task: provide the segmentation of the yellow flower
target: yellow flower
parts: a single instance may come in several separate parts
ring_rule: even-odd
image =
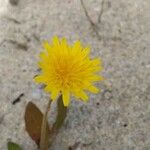
[[[51,99],[54,100],[58,97],[59,94],[62,94],[62,98],[63,100],[64,106],[68,106],[70,101],[70,96],[73,95],[77,98],[78,98],[84,101],[87,101],[88,97],[85,92],[87,90],[96,94],[99,90],[92,84],[96,81],[102,80],[104,78],[96,73],[102,70],[101,61],[99,58],[91,59],[89,55],[90,49],[89,47],[83,47],[80,42],[81,41],[76,41],[73,45],[69,45],[66,40],[67,39],[59,39],[58,37],[54,37],[51,44],[47,43],[49,42],[44,42],[43,46],[45,50],[40,54],[40,59],[39,66],[41,69],[41,74],[35,77],[35,81],[39,83],[42,83],[46,85],[45,90],[46,91],[51,94]]]

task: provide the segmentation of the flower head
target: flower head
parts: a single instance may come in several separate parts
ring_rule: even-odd
[[[51,100],[55,100],[61,92],[62,96],[62,100],[63,99],[64,106],[68,106],[70,101],[70,95],[74,95],[75,97],[80,99],[84,101],[87,101],[88,97],[85,91],[89,91],[95,93],[99,91],[93,84],[96,81],[102,80],[104,78],[96,73],[102,70],[101,61],[99,58],[91,59],[89,55],[90,49],[89,47],[83,47],[80,41],[76,41],[73,45],[69,45],[66,40],[67,39],[59,39],[58,37],[54,37],[52,41],[52,43],[44,42],[43,46],[45,50],[40,54],[40,59],[39,66],[41,69],[41,74],[35,77],[35,81],[39,83],[42,83],[46,85],[45,90],[46,91],[51,94]]]

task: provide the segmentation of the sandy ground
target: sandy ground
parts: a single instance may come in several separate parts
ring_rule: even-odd
[[[100,94],[96,95],[90,95],[90,100],[87,104],[77,101],[72,101],[66,121],[50,150],[70,150],[72,146],[77,150],[150,150],[150,0],[83,0],[84,1],[76,0],[18,0],[18,3],[13,3],[13,0],[9,1],[0,0],[0,92],[0,150],[6,150],[6,144],[9,139],[16,142],[22,146],[24,150],[37,150],[36,146],[25,131],[24,120],[24,113],[25,107],[28,101],[34,101],[43,111],[49,97],[42,91],[40,86],[36,85],[33,81],[33,77],[37,74],[37,68],[36,64],[38,59],[38,54],[42,49],[41,45],[42,41],[46,39],[50,40],[55,35],[62,37],[66,37],[71,44],[74,40],[80,39],[85,44],[91,45],[93,56],[99,56],[102,58],[104,67],[103,76],[107,79],[102,83],[97,84],[102,90]],[[24,92],[24,95],[19,103],[12,105],[12,101]]]

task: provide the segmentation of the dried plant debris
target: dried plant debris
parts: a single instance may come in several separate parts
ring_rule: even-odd
[[[102,0],[101,4],[101,8],[98,18],[98,23],[101,23],[101,19],[104,11],[104,2],[106,1]]]
[[[101,35],[99,34],[97,24],[94,23],[89,15],[84,3],[83,0],[79,0],[81,1],[81,6],[82,6],[86,16],[91,25],[92,28],[96,35],[99,40],[101,40]]]
[[[20,0],[9,0],[10,4],[14,6],[18,5],[19,1]]]
[[[24,43],[18,42],[14,40],[8,39],[10,40],[4,40],[7,41],[12,44],[16,46],[17,48],[22,50],[27,51],[28,49],[27,43]]]
[[[93,22],[87,10],[83,1],[84,0],[80,0],[81,2],[81,6],[82,6],[86,16],[91,25],[92,28],[96,35],[99,40],[103,39],[102,38],[100,34],[99,33],[99,29],[97,24],[100,23],[101,23],[101,19],[104,11],[104,5],[105,1],[103,0],[102,0],[101,5],[100,13],[99,14],[98,19],[97,23],[96,22],[95,24],[94,22]]]
[[[76,150],[80,144],[80,142],[77,142],[71,146],[68,147],[68,150]]]
[[[33,142],[34,140],[35,142],[39,147],[40,141],[41,131],[41,127],[43,118],[43,114],[40,110],[34,103],[30,102],[27,105],[25,113],[25,120],[26,130],[31,138],[32,138]],[[48,133],[50,132],[49,128],[47,128],[47,136],[48,138]],[[49,126],[48,124],[48,120],[47,123],[47,127]]]
[[[71,146],[68,147],[68,150],[76,150],[81,148],[79,147],[86,147],[91,145],[93,143],[86,143],[88,144],[85,143],[77,142],[75,143]]]
[[[17,98],[13,100],[12,104],[14,105],[19,102],[21,101],[21,99],[24,95],[24,93],[21,93]]]
[[[17,46],[17,48],[27,51],[28,47],[27,44],[23,43],[20,43],[16,41],[11,40],[8,42],[10,42],[15,45]]]

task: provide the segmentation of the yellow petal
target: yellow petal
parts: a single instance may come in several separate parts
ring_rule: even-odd
[[[59,90],[57,89],[54,90],[54,88],[51,94],[51,98],[52,100],[56,100],[59,94]]]
[[[81,42],[80,41],[76,41],[73,46],[73,51],[78,52],[81,50]]]
[[[44,66],[43,62],[39,61],[41,62],[38,62],[38,66],[39,68],[43,68]]]
[[[53,44],[53,45],[58,46],[60,43],[59,38],[56,36],[54,36],[52,40]]]
[[[85,47],[87,48],[84,48],[82,53],[83,57],[85,57],[89,55],[90,51],[90,47]]]
[[[52,91],[52,87],[49,85],[45,87],[44,90],[46,92],[51,92]]]
[[[61,41],[62,46],[67,46],[67,42],[65,38],[64,37]]]
[[[45,60],[46,57],[45,52],[41,52],[39,55],[40,58],[44,60]]]
[[[67,42],[65,38],[64,37],[61,41],[61,46],[64,53],[65,54],[69,53],[68,52],[68,49]]]
[[[63,90],[62,93],[63,100],[64,106],[68,106],[70,102],[70,94],[68,90]]]
[[[100,92],[99,91],[99,89],[97,87],[90,85],[86,88],[91,92],[96,93]]]
[[[61,90],[54,88],[53,85],[52,87],[50,83],[49,85],[44,88],[44,91],[50,93],[51,93],[51,98],[52,100],[56,100],[56,98],[57,98],[60,91]]]
[[[87,101],[88,100],[88,96],[85,94],[86,93],[81,90],[79,91],[80,90],[76,91],[73,91],[74,95],[78,98],[81,98],[83,101]]]
[[[48,81],[46,77],[42,75],[39,75],[35,77],[34,80],[35,82],[40,83],[46,83]]]
[[[80,98],[84,101],[87,101],[88,100],[88,96],[84,93],[86,92],[80,91],[79,94]]]
[[[92,81],[101,81],[105,79],[101,76],[95,75],[94,75],[87,78],[89,79],[87,80]]]
[[[91,63],[95,65],[95,66],[101,64],[102,63],[100,59],[98,58],[94,58],[96,59],[91,60]]]
[[[46,49],[49,53],[51,49],[50,43],[49,45],[48,41],[44,41],[43,44],[44,49]]]

